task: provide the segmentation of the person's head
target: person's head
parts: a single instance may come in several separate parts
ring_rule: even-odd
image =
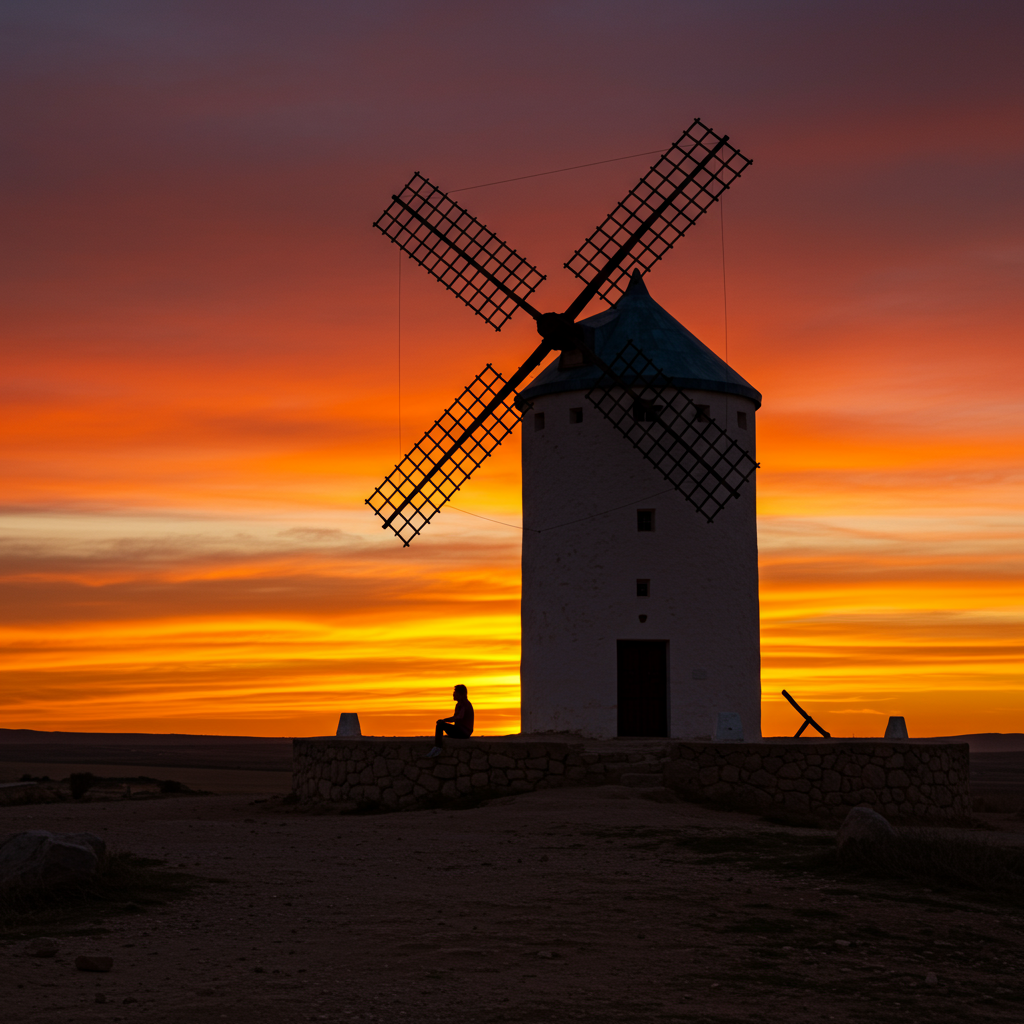
[[[458,684],[454,686],[453,697],[456,701],[463,700],[468,698],[468,691],[466,686],[462,684]]]

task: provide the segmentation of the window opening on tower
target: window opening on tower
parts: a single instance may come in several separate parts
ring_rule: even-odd
[[[638,597],[645,598],[650,596],[650,579],[636,579],[636,596]]]
[[[534,414],[534,430],[541,430],[545,429],[545,415],[542,411]]]
[[[658,422],[660,417],[664,410],[664,406],[654,404],[653,400],[637,399],[633,405],[632,415],[635,422]]]
[[[583,408],[569,408],[569,419],[570,423],[577,424],[583,421]]]
[[[739,411],[737,414],[737,424],[740,429],[746,430],[748,425],[747,422],[747,413],[743,411]]]
[[[651,509],[641,509],[637,511],[637,532],[654,532],[655,528],[655,510]]]

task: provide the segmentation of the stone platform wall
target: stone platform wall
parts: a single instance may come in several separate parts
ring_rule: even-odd
[[[774,808],[826,818],[843,818],[851,806],[867,804],[891,820],[956,820],[970,816],[969,769],[969,744],[886,743],[877,741],[813,741],[804,743],[674,744],[665,771],[666,784],[681,796],[748,805],[763,812]]]
[[[791,743],[707,743],[606,741],[601,743],[534,742],[510,740],[447,740],[444,754],[435,760],[426,757],[432,741],[411,739],[326,739],[293,741],[293,787],[302,807],[344,810],[401,810],[462,803],[559,786],[617,784],[664,792],[665,788],[687,798],[717,801],[764,811],[778,809],[825,818],[842,818],[851,806],[867,803],[891,819],[953,821],[969,816],[969,749],[967,744],[896,744],[877,741],[795,741]]]
[[[445,754],[435,759],[425,756],[434,744],[429,740],[326,739],[293,741],[293,789],[302,804],[333,803],[342,808],[405,809],[427,807],[464,799],[529,792],[536,789],[568,784],[585,784],[589,779],[581,744],[553,743],[532,744],[512,741],[446,740]]]

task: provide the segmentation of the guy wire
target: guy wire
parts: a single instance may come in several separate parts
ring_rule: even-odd
[[[404,455],[402,444],[401,390],[401,274],[403,253],[399,251],[398,260],[397,337],[397,366],[398,388],[398,437],[399,463]]]
[[[445,507],[468,515],[511,528],[529,532],[541,533],[575,524],[605,515],[610,513],[673,491],[675,487],[666,489],[634,500],[619,506],[563,523],[539,529],[510,524],[484,517],[450,505]]]
[[[724,226],[724,197],[719,197],[720,223],[721,248],[722,260],[723,290],[723,309],[724,325],[725,347],[725,361],[728,366],[729,362],[728,347],[728,324],[727,301],[726,272],[726,260]]]
[[[449,194],[507,183],[574,170],[581,169],[648,155],[662,154],[665,150],[656,150],[634,154],[553,170],[520,176],[512,178],[449,190]]]

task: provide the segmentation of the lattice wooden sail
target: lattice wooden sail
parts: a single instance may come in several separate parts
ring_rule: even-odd
[[[417,172],[374,225],[495,329],[499,330],[546,277],[466,210]]]
[[[518,307],[533,316],[544,339],[508,382],[488,364],[366,501],[407,546],[520,421],[513,403],[517,390],[552,350],[580,346],[575,320],[596,293],[612,304],[623,293],[633,270],[648,271],[752,162],[696,119],[565,265],[587,284],[563,313],[542,313],[527,301],[545,276],[467,211],[417,171],[374,226],[498,331]],[[630,442],[710,521],[756,469],[750,456],[716,424],[699,422],[697,407],[663,379],[642,352],[626,348],[588,397]],[[628,381],[630,373],[643,385],[639,395]]]
[[[585,396],[665,479],[683,495],[710,523],[731,499],[740,498],[740,488],[753,476],[757,466],[752,456],[669,380],[630,340],[610,365],[610,370]]]
[[[598,289],[598,294],[611,305],[624,293],[633,271],[637,269],[646,274],[724,192],[752,161],[696,119],[687,131],[675,142],[566,263],[565,267],[582,280],[590,282],[654,213],[654,220],[632,243],[629,254]]]
[[[502,442],[521,420],[521,413],[514,407],[515,391],[493,403],[507,382],[489,363],[417,443],[365,502],[384,520],[382,528],[391,528],[406,547],[461,487],[478,467]]]

